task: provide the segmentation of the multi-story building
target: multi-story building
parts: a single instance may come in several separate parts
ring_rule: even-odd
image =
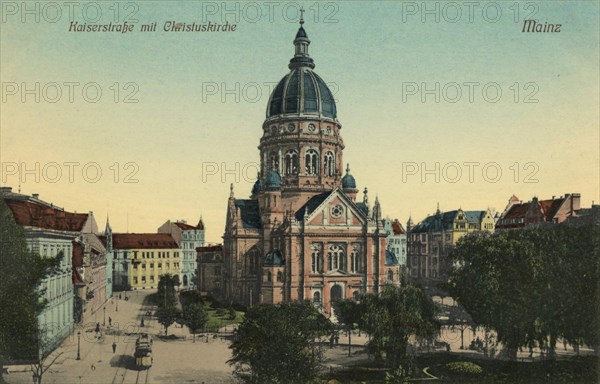
[[[396,256],[401,267],[402,268],[406,267],[407,253],[407,234],[401,223],[396,219],[392,220],[388,218],[383,220],[383,225],[384,229],[387,234],[387,249]]]
[[[459,239],[470,233],[477,232],[494,232],[494,219],[489,210],[481,211],[464,211],[460,209],[446,212],[442,212],[438,209],[434,215],[428,217],[413,227],[410,218],[407,227],[408,235],[407,256],[409,279],[433,285],[447,280],[450,266],[447,257],[452,246],[457,243]]]
[[[223,246],[220,244],[216,245],[209,245],[196,248],[197,253],[198,275],[198,289],[201,293],[210,295],[220,300],[224,298],[220,296],[223,283]]]
[[[166,274],[181,275],[181,251],[178,244],[170,234],[156,233],[115,233],[111,232],[110,236],[103,236],[102,240],[107,246],[110,242],[113,253],[113,280],[115,284],[115,289],[123,291],[152,288],[157,288],[160,275]]]
[[[45,201],[41,200],[37,194],[30,196],[12,192],[11,187],[1,187],[2,196],[13,215],[16,223],[24,228],[29,249],[44,257],[60,256],[60,266],[55,272],[43,279],[39,287],[44,293],[43,299],[47,300],[47,304],[38,316],[38,322],[41,342],[39,346],[40,350],[47,351],[53,350],[74,329],[74,295],[72,279],[73,270],[72,266],[73,246],[72,242],[83,233],[94,232],[97,228],[92,214],[72,213]]]
[[[182,220],[173,222],[169,221],[165,222],[162,226],[158,228],[158,233],[167,233],[171,235],[180,246],[182,253],[180,280],[184,288],[193,288],[196,284],[197,275],[196,248],[204,246],[205,234],[205,229],[202,217],[196,226],[190,225]]]
[[[328,316],[332,315],[331,302],[337,299],[354,297],[360,292],[378,292],[386,281],[398,282],[400,278],[398,260],[392,257],[386,257],[386,234],[381,223],[381,207],[377,199],[371,209],[366,188],[362,202],[357,201],[358,188],[348,166],[344,176],[342,126],[338,118],[335,100],[325,81],[313,71],[315,65],[308,53],[310,41],[302,23],[294,39],[295,53],[288,66],[289,71],[277,85],[270,96],[260,142],[260,173],[249,199],[236,198],[232,188],[228,204],[223,249],[223,281],[222,294],[226,299],[245,305],[261,303],[277,303],[294,300],[311,300]]]
[[[101,309],[108,299],[107,293],[108,289],[106,285],[110,284],[110,277],[107,276],[107,265],[110,260],[109,253],[96,234],[92,233],[83,233],[77,239],[73,241],[73,281],[75,288],[75,322],[89,322],[92,315],[95,315],[97,311]]]
[[[550,199],[544,200],[540,200],[536,197],[527,202],[523,202],[513,195],[510,199],[505,209],[496,223],[496,230],[505,230],[509,229],[522,228],[533,225],[548,224],[546,223],[555,224],[560,223],[571,217],[577,216],[577,213],[580,209],[580,202],[581,196],[578,192],[558,197],[554,196]]]

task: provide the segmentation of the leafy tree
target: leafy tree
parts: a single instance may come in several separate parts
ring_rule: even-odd
[[[206,324],[208,320],[208,315],[202,303],[192,303],[185,307],[184,308],[183,313],[183,317],[184,323],[188,328],[193,335],[193,340],[195,343],[195,337],[196,333],[203,328]]]
[[[178,307],[179,304],[175,288],[178,284],[179,279],[177,275],[168,274],[164,274],[160,276],[156,298],[158,308],[156,312],[156,316],[159,323],[165,327],[165,336],[167,335],[169,326],[170,326],[181,317],[181,313]]]
[[[583,339],[586,344],[597,348],[599,341],[598,309],[599,305],[600,258],[599,251],[600,225],[591,225],[572,227],[563,224],[508,231],[492,235],[472,235],[462,238],[450,254],[455,267],[451,275],[449,287],[451,293],[471,315],[475,323],[496,331],[499,340],[504,345],[506,354],[511,358],[516,358],[517,348],[524,346],[537,346],[548,350],[549,357],[553,357],[556,342],[561,337],[576,345]]]
[[[339,322],[345,325],[346,329],[348,332],[348,356],[351,356],[351,334],[352,330],[356,329],[361,321],[361,317],[360,306],[358,302],[350,299],[343,299],[332,302],[333,306],[335,315]]]
[[[310,302],[292,302],[276,305],[261,305],[250,308],[235,333],[235,338],[231,346],[233,356],[228,363],[235,366],[235,375],[240,381],[248,383],[301,384],[318,382],[318,375],[322,357],[322,352],[319,341],[321,337],[326,337],[332,333],[331,324]]]
[[[376,359],[381,360],[384,355],[388,367],[395,369],[402,366],[404,370],[411,369],[410,364],[411,360],[407,353],[410,337],[414,336],[422,338],[432,338],[439,332],[439,324],[435,318],[437,308],[421,288],[407,284],[400,287],[389,285],[385,285],[382,292],[378,295],[372,294],[363,294],[359,296],[361,318],[359,326],[369,334],[371,338],[369,345],[370,350],[375,354]]]
[[[46,358],[40,355],[40,350],[44,350],[38,327],[37,316],[48,303],[43,297],[46,292],[39,287],[43,279],[59,267],[63,256],[61,252],[55,257],[43,257],[28,250],[24,229],[16,224],[10,210],[0,195],[0,362],[0,367],[6,363],[25,362],[37,362]]]

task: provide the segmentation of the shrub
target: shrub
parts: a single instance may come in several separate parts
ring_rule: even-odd
[[[445,365],[446,370],[452,374],[465,375],[472,375],[474,376],[482,374],[483,372],[482,368],[478,365],[471,362],[450,362]]]

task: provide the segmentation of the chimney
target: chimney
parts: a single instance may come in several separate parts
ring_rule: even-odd
[[[0,187],[0,192],[5,193],[12,193],[12,187]]]
[[[570,195],[571,201],[571,213],[575,213],[574,212],[579,210],[580,208],[580,202],[581,194],[579,193],[574,193]]]
[[[33,195],[32,193],[32,198],[37,199],[39,199],[39,195],[38,193],[34,193]]]

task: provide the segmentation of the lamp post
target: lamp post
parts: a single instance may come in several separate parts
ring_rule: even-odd
[[[118,300],[116,303],[115,312],[118,312]]]
[[[76,360],[80,360],[81,359],[80,356],[80,338],[81,332],[79,331],[77,332],[78,340],[78,345],[77,356]]]
[[[106,307],[103,307],[103,324],[105,327],[106,323]]]

